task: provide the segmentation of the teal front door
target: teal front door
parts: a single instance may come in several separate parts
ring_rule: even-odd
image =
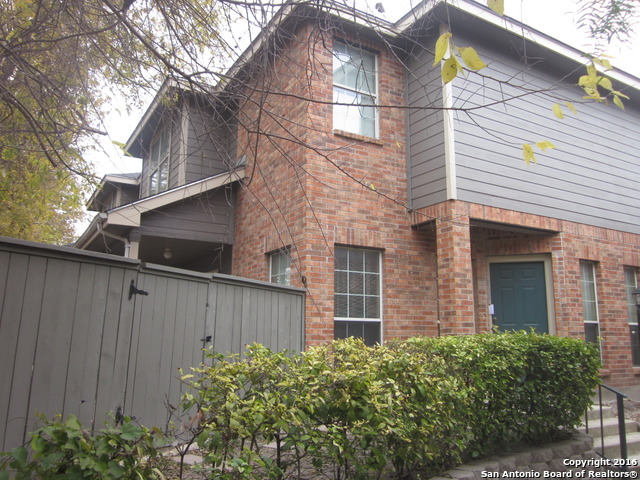
[[[548,320],[544,262],[524,262],[520,263],[490,263],[490,274],[491,296],[494,307],[493,322],[501,331],[514,330],[524,330],[529,331],[533,328],[537,333],[548,333]]]

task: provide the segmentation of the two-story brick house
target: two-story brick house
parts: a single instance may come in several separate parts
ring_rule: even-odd
[[[327,12],[305,6],[287,5],[229,72],[231,80],[208,94],[214,107],[195,108],[188,94],[172,110],[183,144],[173,149],[168,163],[184,172],[162,174],[153,145],[162,141],[163,101],[150,108],[127,145],[131,152],[145,158],[137,207],[120,206],[126,217],[141,211],[139,222],[127,231],[138,235],[140,252],[149,238],[159,243],[164,231],[155,210],[156,185],[166,186],[165,196],[215,177],[205,196],[211,200],[224,191],[228,220],[225,238],[210,235],[212,249],[221,244],[231,253],[223,271],[260,280],[286,282],[307,288],[306,343],[310,345],[349,335],[363,336],[370,343],[415,335],[469,334],[498,328],[524,328],[601,342],[605,378],[620,385],[635,383],[640,371],[636,314],[630,293],[636,286],[640,257],[640,209],[636,205],[640,172],[636,165],[640,142],[640,96],[637,79],[618,71],[609,72],[617,88],[629,95],[624,111],[603,103],[586,102],[576,84],[586,62],[579,52],[470,0],[422,4],[393,25],[356,12]],[[448,28],[457,46],[473,45],[488,66],[444,84],[434,58],[435,40]],[[191,151],[189,132],[202,122],[213,127],[224,170],[188,176],[189,166],[210,158],[203,145]],[[197,211],[202,202],[184,194],[158,207],[180,230],[182,209]],[[558,148],[538,155],[538,163],[527,167],[522,158],[522,145],[543,140],[551,141]],[[559,121],[552,112],[552,104],[567,101],[576,105],[579,113]],[[185,227],[171,250],[185,249],[190,234]],[[216,202],[204,202],[214,215]],[[106,212],[114,221],[118,208]]]

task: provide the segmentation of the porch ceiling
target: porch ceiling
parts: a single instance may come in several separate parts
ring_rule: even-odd
[[[551,235],[559,233],[558,231],[517,225],[490,221],[479,219],[472,219],[470,221],[470,226],[486,229],[498,230],[529,235]]]
[[[206,272],[213,271],[226,271],[225,266],[231,251],[231,245],[216,243],[173,238],[147,236],[143,235],[141,239],[139,257],[142,262]],[[164,254],[169,255],[167,259]]]

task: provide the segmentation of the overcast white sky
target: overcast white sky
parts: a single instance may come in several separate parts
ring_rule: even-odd
[[[575,0],[505,0],[507,15],[576,48],[589,52],[594,50],[585,31],[579,31],[576,25],[577,9]],[[615,44],[610,46],[606,53],[612,56],[613,65],[634,75],[640,77],[640,36],[636,35],[628,42],[622,45]],[[108,173],[128,172],[137,171],[141,168],[138,160],[120,157],[118,150],[107,141],[104,148],[114,153],[108,157],[103,151],[89,158],[96,163],[97,173],[100,177]],[[140,111],[130,116],[114,114],[108,119],[106,127],[112,140],[125,143],[144,112]],[[374,12],[374,6],[380,1],[385,9],[385,18],[394,21],[408,11],[417,0],[356,0],[364,5],[363,9]],[[481,4],[487,2],[480,0]]]

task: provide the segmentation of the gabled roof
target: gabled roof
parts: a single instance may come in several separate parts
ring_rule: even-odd
[[[394,23],[390,22],[336,1],[327,0],[321,4],[324,8],[320,9],[304,1],[291,0],[283,6],[254,40],[239,57],[223,78],[224,79],[214,90],[219,92],[224,89],[253,59],[262,49],[271,48],[272,41],[268,41],[285,25],[292,24],[319,16],[317,12],[324,12],[333,18],[357,29],[362,33],[367,31],[374,35],[383,36],[392,43],[402,44],[402,40],[414,29],[435,28],[441,23],[454,23],[460,25],[471,22],[476,26],[483,24],[485,30],[493,30],[492,37],[507,43],[515,35],[541,47],[553,55],[578,65],[583,65],[590,59],[588,54],[539,31],[510,17],[499,15],[486,6],[474,0],[424,0],[417,5]],[[611,78],[640,91],[640,79],[622,70],[616,68],[605,73]],[[478,35],[479,40],[485,36]]]
[[[243,167],[232,171],[226,172],[188,184],[180,186],[111,210],[106,213],[104,226],[114,225],[130,227],[140,227],[141,217],[143,213],[158,209],[172,204],[182,200],[188,199],[224,185],[243,179],[245,172]]]
[[[106,174],[102,179],[99,186],[95,189],[87,203],[88,210],[97,210],[97,204],[104,202],[104,199],[120,186],[129,185],[134,186],[139,184],[141,175],[138,171],[134,173],[124,173]]]

